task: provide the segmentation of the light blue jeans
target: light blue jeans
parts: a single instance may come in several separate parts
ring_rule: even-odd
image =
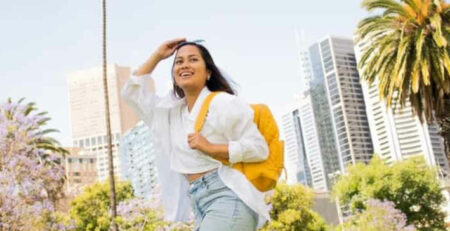
[[[257,224],[257,214],[252,210],[230,189],[226,186],[224,184],[218,175],[217,169],[190,183],[189,193],[190,195],[192,207],[195,215],[195,231],[230,231],[234,230],[241,231],[255,231]]]

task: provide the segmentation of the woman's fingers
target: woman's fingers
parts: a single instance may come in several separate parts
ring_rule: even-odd
[[[193,134],[188,134],[188,143],[191,148],[193,148],[193,149],[198,147],[199,142],[199,138],[198,133],[191,133]]]
[[[174,50],[179,43],[186,41],[186,39],[184,38],[176,38],[178,39],[173,39],[168,41],[165,43],[167,47],[171,50]]]
[[[197,133],[191,133],[193,134],[188,134],[188,141],[190,142],[196,139],[197,135]]]
[[[168,58],[170,56],[174,53],[176,48],[179,43],[186,41],[186,39],[184,38],[177,38],[175,39],[169,40],[162,43],[158,48],[156,52],[161,58],[162,59]]]

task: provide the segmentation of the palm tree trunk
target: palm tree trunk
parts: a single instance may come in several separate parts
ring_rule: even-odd
[[[103,27],[102,33],[103,41],[102,47],[103,53],[102,51],[103,57],[103,81],[105,104],[105,111],[106,125],[107,135],[108,151],[109,171],[110,197],[111,219],[111,224],[110,226],[111,230],[115,231],[119,230],[115,221],[117,215],[115,186],[114,171],[113,157],[112,148],[112,140],[110,120],[109,99],[108,87],[107,80],[107,66],[106,43],[106,0],[102,0],[102,7],[103,19],[102,23]]]

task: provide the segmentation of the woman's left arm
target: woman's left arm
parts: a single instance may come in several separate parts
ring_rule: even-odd
[[[212,121],[220,131],[224,132],[225,137],[229,140],[228,144],[212,144],[198,133],[189,135],[188,139],[189,145],[193,148],[198,149],[214,158],[223,158],[228,159],[230,163],[247,162],[258,162],[267,159],[268,155],[268,147],[263,136],[260,133],[253,121],[254,116],[254,112],[248,104],[236,96],[225,94],[219,94],[212,102],[210,108],[210,112]]]

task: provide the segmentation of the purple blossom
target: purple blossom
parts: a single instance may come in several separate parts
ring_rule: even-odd
[[[133,220],[137,219],[139,217],[143,217],[147,213],[151,211],[156,211],[159,209],[154,205],[156,204],[142,198],[134,198],[126,201],[120,202],[117,208],[118,215],[122,216],[125,219],[130,221]],[[161,211],[159,211],[160,215],[162,215]]]
[[[380,230],[387,231],[416,231],[415,227],[412,225],[407,225],[407,219],[406,215],[399,210],[395,208],[395,203],[386,200],[382,201],[375,199],[369,199],[366,203],[366,210],[363,211],[350,217],[346,223],[349,227],[348,226],[348,230],[353,231],[364,229],[364,227],[369,227]]]
[[[13,107],[13,105],[12,104],[7,102],[8,103],[4,103],[1,107],[4,111],[10,111]]]

